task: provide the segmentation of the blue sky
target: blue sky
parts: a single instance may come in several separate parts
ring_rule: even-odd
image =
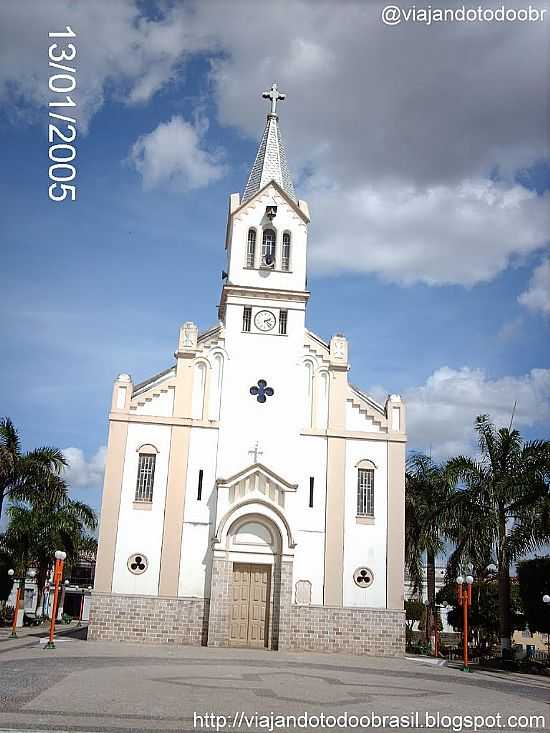
[[[386,392],[400,392],[408,403],[410,446],[442,458],[458,450],[472,451],[471,421],[482,411],[506,422],[517,398],[516,424],[528,437],[549,437],[550,419],[548,214],[550,173],[544,111],[544,45],[549,27],[384,28],[376,4],[348,3],[329,28],[327,4],[288,1],[268,6],[262,21],[249,2],[234,3],[231,17],[223,4],[99,2],[100,15],[83,3],[58,0],[46,3],[25,2],[0,9],[4,54],[0,82],[0,125],[4,154],[0,175],[3,309],[0,412],[13,418],[28,448],[45,443],[65,448],[73,464],[69,476],[76,494],[98,508],[112,379],[125,370],[137,382],[171,365],[180,323],[192,319],[203,329],[214,323],[225,261],[224,242],[228,193],[243,190],[267,110],[259,95],[275,78],[289,97],[281,106],[281,124],[298,195],[311,205],[308,327],[326,339],[340,330],[351,340],[352,381],[381,399]],[[78,201],[57,204],[47,198],[47,31],[70,23],[78,31]],[[276,50],[256,40],[268,20],[277,38]],[[520,52],[527,42],[533,52],[527,61]]]

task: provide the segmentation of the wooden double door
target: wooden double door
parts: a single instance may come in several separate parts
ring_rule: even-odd
[[[232,601],[230,635],[231,646],[268,647],[268,642],[269,605],[271,580],[271,567],[267,565],[262,565],[239,563],[233,563]]]

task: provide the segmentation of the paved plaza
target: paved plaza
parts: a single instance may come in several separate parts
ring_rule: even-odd
[[[479,671],[470,674],[426,661],[248,650],[136,645],[110,642],[89,642],[77,638],[61,637],[55,650],[45,650],[43,641],[35,636],[24,636],[16,641],[0,640],[0,730],[131,731],[268,730],[266,721],[270,715],[321,716],[349,716],[339,719],[340,728],[325,724],[324,729],[358,730],[353,716],[419,714],[410,720],[423,724],[425,714],[501,716],[499,726],[488,726],[484,730],[518,730],[509,724],[508,715],[544,716],[544,726],[550,727],[550,678]],[[453,730],[444,722],[431,730]],[[521,730],[544,730],[541,723]],[[314,716],[312,724],[298,729],[313,730],[317,721]],[[211,713],[228,719],[207,717]],[[292,730],[292,725],[278,729]]]

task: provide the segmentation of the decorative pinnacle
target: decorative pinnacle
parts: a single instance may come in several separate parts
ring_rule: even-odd
[[[276,115],[276,109],[277,101],[285,100],[287,94],[280,93],[276,82],[274,82],[271,88],[267,91],[263,92],[262,97],[271,100],[271,108],[270,115]]]

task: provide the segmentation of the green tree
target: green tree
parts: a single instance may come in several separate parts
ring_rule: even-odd
[[[13,423],[8,417],[0,418],[0,519],[2,515],[3,502],[7,497],[16,500],[26,499],[38,488],[50,473],[58,474],[68,464],[61,451],[55,447],[45,446],[23,453],[21,446],[21,440]]]
[[[12,501],[8,509],[9,522],[7,530],[0,538],[1,549],[10,553],[16,562],[16,570],[23,573],[30,565],[37,569],[37,582],[39,595],[37,608],[40,608],[44,585],[50,573],[55,551],[59,549],[66,551],[68,565],[74,564],[83,551],[88,551],[95,546],[96,540],[90,533],[97,528],[97,519],[93,510],[83,502],[73,500],[69,497],[67,485],[60,477],[50,474],[43,482],[39,491],[35,491],[26,501]]]
[[[526,619],[531,632],[538,632],[550,634],[550,606],[542,601],[543,595],[550,595],[550,556],[521,561],[517,567],[520,593]]]
[[[404,604],[406,617],[406,633],[408,642],[412,637],[412,633],[414,625],[417,621],[419,623],[419,627],[425,617],[426,608],[422,600],[414,599],[407,599]]]
[[[453,495],[443,466],[434,463],[430,457],[417,453],[410,456],[407,462],[405,504],[405,541],[406,567],[411,580],[413,593],[421,595],[423,588],[423,574],[422,570],[423,558],[426,557],[426,578],[428,605],[425,628],[427,641],[431,638],[434,622],[435,586],[435,571],[436,557],[445,549],[445,538],[447,534],[448,507]]]
[[[511,645],[512,616],[510,564],[550,540],[550,441],[524,441],[516,429],[495,427],[487,415],[481,415],[474,421],[479,445],[479,458],[458,456],[447,463],[447,473],[450,481],[458,486],[451,513],[451,535],[456,544],[456,548],[450,559],[450,568],[456,568],[468,561],[473,564],[477,575],[491,560],[496,560],[498,571],[498,597],[500,637],[503,655]]]

